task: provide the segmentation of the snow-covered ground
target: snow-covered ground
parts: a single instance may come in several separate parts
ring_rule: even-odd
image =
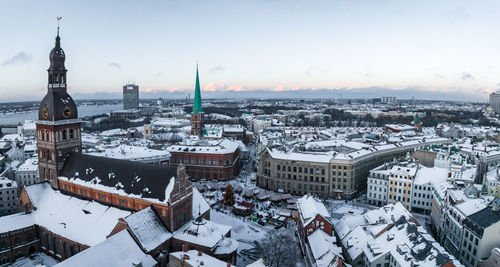
[[[58,261],[57,261],[51,257],[43,253],[36,253],[32,255],[33,259],[27,258],[22,258],[18,260],[14,263],[10,265],[7,266],[12,267],[40,267],[44,266],[45,267],[49,267],[54,265],[58,263]]]
[[[264,238],[267,232],[274,228],[270,225],[265,227],[249,220],[248,217],[237,217],[231,213],[227,214],[212,209],[210,214],[211,218],[211,221],[221,224],[232,226],[231,237],[238,241],[238,253],[237,266],[245,266],[253,262],[258,259],[255,249],[254,243]]]
[[[266,236],[267,232],[273,230],[273,226],[271,225],[262,226],[249,220],[248,217],[238,217],[229,212],[229,214],[211,209],[211,221],[218,223],[232,226],[231,237],[238,241],[238,251],[237,266],[246,266],[261,258],[255,248],[255,242],[258,242]],[[303,262],[298,261],[296,266],[299,267],[305,266]],[[296,226],[292,226],[288,228],[291,231],[296,231]]]

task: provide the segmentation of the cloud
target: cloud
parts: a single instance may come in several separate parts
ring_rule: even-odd
[[[229,87],[225,84],[221,84],[211,83],[203,87],[203,90],[206,91],[212,92],[215,91],[226,91],[228,88]]]
[[[444,78],[444,75],[437,73],[435,73],[434,76],[434,78],[440,78],[438,79]]]
[[[461,79],[464,80],[475,80],[475,77],[469,73],[465,72],[464,71],[461,75]]]
[[[486,101],[492,89],[488,88],[479,88],[475,90],[455,88],[444,89],[436,88],[426,88],[417,86],[396,88],[383,86],[379,87],[341,88],[305,88],[280,86],[273,88],[266,87],[250,88],[237,85],[233,86],[229,86],[225,84],[212,84],[202,91],[202,98],[207,99],[215,98],[234,99],[250,98],[273,99],[325,99],[327,98],[336,99],[341,96],[345,99],[365,99],[390,95],[398,98],[396,99],[409,99],[413,98],[421,100],[462,101]],[[175,99],[185,99],[188,94],[193,95],[193,88],[156,88],[151,90],[147,87],[146,91],[142,91],[141,97],[152,99],[160,97]],[[121,92],[108,93],[102,92],[94,93],[73,93],[74,99],[121,99]]]
[[[109,65],[110,67],[114,67],[120,69],[122,68],[122,65],[116,62],[110,62]]]
[[[248,89],[242,85],[233,85],[229,86],[223,83],[221,84],[212,83],[203,87],[203,91],[212,92],[221,92],[234,91],[238,92],[245,91]]]
[[[21,51],[10,58],[2,62],[1,66],[8,66],[17,64],[21,64],[30,62],[32,60],[32,56],[28,54],[23,51]]]
[[[475,90],[474,90],[476,94],[479,94],[488,95],[490,94],[495,91],[489,88],[480,88]]]
[[[247,90],[247,88],[241,85],[234,85],[236,86],[232,86],[228,87],[228,90],[231,91],[236,91],[238,92]]]
[[[164,74],[163,72],[159,72],[155,75],[155,78],[157,78],[165,75]]]
[[[215,66],[211,68],[209,72],[212,73],[220,72],[225,71],[225,68],[222,66]]]

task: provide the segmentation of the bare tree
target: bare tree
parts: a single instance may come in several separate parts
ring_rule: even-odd
[[[294,235],[294,230],[291,228],[286,229],[273,230],[267,233],[265,238],[264,238],[257,244],[257,248],[265,261],[267,267],[279,267],[283,266],[288,267],[296,266],[296,264],[299,259],[299,255],[300,255],[297,241]]]

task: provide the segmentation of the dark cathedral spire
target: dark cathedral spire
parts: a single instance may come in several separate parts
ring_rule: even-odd
[[[54,189],[59,189],[59,182],[58,178],[70,153],[81,153],[81,120],[78,119],[77,106],[71,97],[67,92],[65,60],[65,54],[61,46],[61,39],[59,35],[59,24],[54,48],[51,50],[49,58],[50,62],[50,66],[48,70],[48,79],[47,92],[40,104],[38,118],[36,125],[36,131],[38,158],[38,162],[40,181],[48,181]],[[62,18],[58,17],[58,22]]]
[[[49,89],[54,88],[62,88],[66,89],[66,73],[67,71],[65,67],[65,54],[61,46],[61,39],[59,35],[59,27],[58,25],[55,46],[51,51],[49,56],[50,62],[50,66],[48,70],[49,74]],[[56,84],[59,86],[50,86]]]
[[[59,33],[59,21],[62,17],[58,17],[57,35],[55,39],[55,45],[49,55],[50,65],[48,69],[48,90],[46,95],[40,104],[39,115],[39,120],[47,120],[54,121],[68,119],[77,119],[77,108],[72,98],[67,93],[67,81],[66,76],[67,70],[65,67],[65,54],[61,46],[61,39]]]

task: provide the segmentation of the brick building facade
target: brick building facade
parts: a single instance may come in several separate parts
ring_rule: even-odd
[[[175,145],[168,148],[168,150],[171,154],[170,165],[175,167],[183,164],[186,166],[189,177],[197,179],[218,180],[231,180],[239,173],[240,163],[240,152],[238,144],[229,140],[224,140],[220,141],[206,141],[206,145],[205,143],[197,145]]]

